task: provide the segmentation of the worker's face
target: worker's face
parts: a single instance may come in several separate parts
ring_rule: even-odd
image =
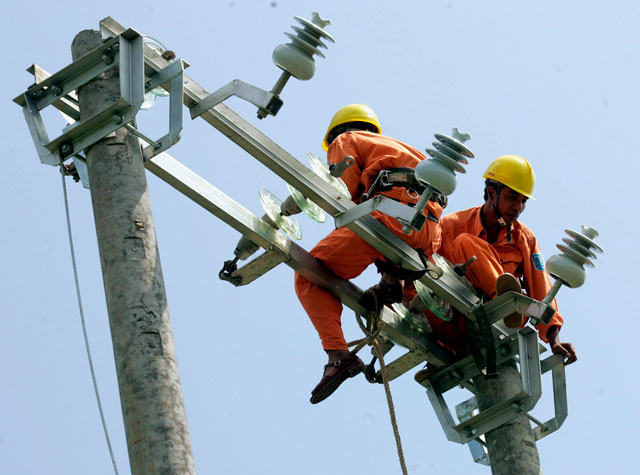
[[[489,189],[493,190],[492,197],[495,205],[497,199],[497,206],[500,213],[504,219],[507,225],[511,225],[518,219],[520,215],[525,209],[528,198],[512,189],[505,186],[500,193],[499,200],[497,198],[497,194],[494,188]]]

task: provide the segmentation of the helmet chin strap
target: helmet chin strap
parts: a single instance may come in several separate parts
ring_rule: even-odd
[[[498,204],[501,192],[504,186],[501,182],[496,182],[497,186],[496,195],[496,200],[494,204],[492,204],[493,209],[496,216],[497,220],[501,227],[507,227],[507,240],[510,244],[511,240],[511,232],[512,226],[507,224],[498,207]]]

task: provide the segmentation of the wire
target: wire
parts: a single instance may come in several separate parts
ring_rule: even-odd
[[[98,407],[106,440],[108,447],[115,474],[118,475],[118,471],[106,423],[102,406],[89,343],[86,326],[79,284],[78,274],[75,256],[68,201],[66,184],[65,179],[65,168],[61,161],[60,169],[62,180],[63,192],[70,249],[72,262],[78,303],[85,345]]]

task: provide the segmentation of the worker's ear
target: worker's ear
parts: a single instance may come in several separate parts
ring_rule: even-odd
[[[495,200],[497,190],[496,189],[494,186],[488,185],[486,188],[486,195],[488,200],[490,201],[494,201],[494,198]]]

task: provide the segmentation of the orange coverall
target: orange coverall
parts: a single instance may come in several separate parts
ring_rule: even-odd
[[[511,243],[507,239],[507,228],[502,229],[496,242],[492,244],[487,243],[487,234],[481,222],[481,206],[449,214],[443,217],[440,222],[442,233],[442,244],[438,253],[449,260],[452,264],[464,263],[474,254],[478,259],[467,268],[466,276],[474,287],[482,289],[492,299],[496,292],[495,286],[497,277],[505,271],[524,281],[524,288],[528,296],[541,301],[548,293],[551,287],[550,277],[546,271],[539,246],[533,232],[524,224],[519,221],[513,223],[511,233]],[[537,326],[541,340],[548,342],[546,335],[550,326],[562,326],[563,320],[557,309],[555,298],[551,305],[556,311],[549,324],[541,324]]]
[[[366,131],[351,131],[339,135],[331,144],[328,151],[328,163],[339,163],[345,155],[352,155],[355,160],[353,165],[346,169],[342,177],[350,192],[354,201],[359,202],[362,193],[368,190],[380,171],[389,168],[406,167],[415,168],[420,161],[426,159],[425,155],[418,150],[395,139]],[[333,231],[312,249],[311,253],[338,276],[345,279],[353,279],[383,255],[346,227],[342,227]],[[300,302],[310,318],[318,333],[325,350],[348,350],[341,326],[342,303],[328,292],[296,272],[295,277],[295,289]],[[440,229],[438,223],[428,219],[420,232],[403,233],[401,224],[395,219],[375,211],[372,216],[413,248],[423,250],[426,256],[432,255],[440,246]],[[415,203],[419,197],[411,197],[403,187],[395,187],[381,194],[405,203]],[[442,209],[439,204],[429,201],[424,213],[431,212],[437,219],[442,215]]]

